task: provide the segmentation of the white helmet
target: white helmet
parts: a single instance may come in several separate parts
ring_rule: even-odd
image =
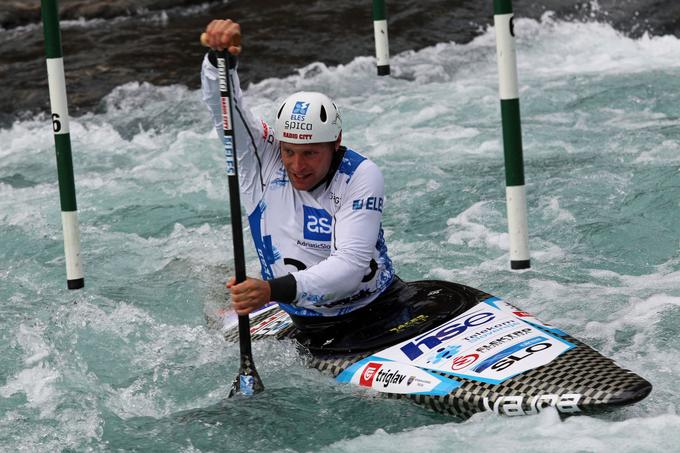
[[[342,123],[338,109],[331,99],[322,93],[314,92],[296,92],[284,100],[277,113],[275,125],[275,137],[280,141],[297,144],[320,143],[336,141],[342,129]]]

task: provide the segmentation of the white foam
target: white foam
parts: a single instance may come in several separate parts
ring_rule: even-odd
[[[501,418],[485,415],[477,416],[467,423],[436,425],[421,427],[397,433],[388,433],[381,429],[372,434],[340,441],[320,450],[325,453],[333,453],[363,451],[392,451],[397,444],[400,451],[450,452],[453,445],[456,450],[473,450],[479,452],[497,452],[500,438],[504,449],[511,451],[541,452],[546,451],[564,451],[566,444],[569,451],[607,451],[611,449],[622,452],[648,451],[673,451],[680,438],[673,428],[680,422],[680,418],[676,413],[636,418],[616,423],[585,417],[572,417],[562,422],[555,411],[548,410],[538,416],[518,418]],[[672,434],[666,432],[671,429]]]
[[[505,251],[509,250],[509,237],[507,233],[493,232],[486,224],[487,219],[497,217],[501,214],[490,208],[490,203],[486,202],[477,202],[455,217],[448,220],[447,223],[451,232],[448,237],[448,241],[453,244],[460,245],[464,244],[469,247],[494,247]]]
[[[640,152],[635,160],[635,163],[648,164],[677,164],[680,160],[680,144],[674,140],[665,140],[658,144],[657,144],[650,149],[645,148]]]
[[[489,29],[467,45],[446,43],[393,56],[393,78],[376,78],[373,57],[360,57],[334,68],[315,62],[287,78],[265,80],[248,88],[247,96],[256,113],[270,120],[277,100],[298,88],[327,91],[338,100],[346,129],[345,142],[379,162],[390,190],[385,218],[387,244],[398,270],[407,269],[418,278],[442,278],[492,291],[585,341],[651,380],[656,390],[644,402],[600,418],[582,417],[561,421],[553,411],[526,420],[479,416],[464,424],[431,425],[399,432],[381,432],[333,443],[325,451],[387,450],[396,445],[407,450],[448,451],[452,449],[497,450],[501,438],[504,448],[526,451],[595,450],[672,450],[680,441],[672,427],[677,426],[677,346],[667,325],[680,306],[680,274],[677,260],[640,269],[639,275],[594,267],[608,266],[616,260],[591,246],[579,228],[591,220],[586,205],[611,210],[623,196],[633,197],[632,178],[656,165],[678,164],[678,145],[667,134],[679,124],[661,98],[648,100],[629,83],[650,76],[677,79],[680,62],[680,40],[674,37],[630,39],[599,23],[563,23],[547,17],[541,22],[518,18],[516,24],[527,171],[532,270],[518,272],[509,271],[494,30]],[[106,112],[86,115],[71,122],[74,160],[87,266],[94,271],[89,297],[68,305],[54,282],[36,281],[35,275],[52,275],[61,259],[35,254],[0,275],[12,277],[9,299],[39,311],[56,306],[51,327],[63,344],[52,344],[43,331],[27,324],[15,332],[21,354],[12,365],[16,370],[0,387],[0,396],[20,403],[2,416],[0,431],[20,419],[29,419],[24,450],[30,450],[45,438],[50,450],[87,448],[75,438],[98,439],[109,411],[124,420],[140,416],[162,418],[181,410],[213,405],[229,391],[220,363],[237,364],[237,346],[224,344],[219,334],[189,321],[172,324],[158,320],[173,308],[163,304],[169,295],[159,288],[157,305],[115,288],[182,263],[180,269],[189,269],[186,284],[204,291],[179,304],[224,304],[222,283],[230,269],[230,229],[226,221],[168,224],[166,233],[148,236],[120,218],[127,208],[188,204],[202,212],[227,213],[226,187],[220,146],[197,90],[132,83],[118,88],[105,99]],[[0,130],[0,157],[9,176],[17,173],[35,183],[23,188],[0,182],[0,228],[21,227],[34,239],[60,240],[53,144],[46,115]],[[298,386],[300,375],[318,385],[313,391],[352,392],[313,371],[306,375],[291,344],[254,344],[254,348],[272,385]],[[103,373],[94,372],[104,359],[86,357],[85,337],[118,359]],[[247,272],[257,275],[257,260],[249,247]],[[82,410],[60,411],[60,403],[82,402]],[[206,286],[216,287],[214,300],[202,301]],[[442,208],[439,195],[446,190],[452,203]],[[34,410],[49,420],[45,425],[31,418]],[[678,245],[674,239],[658,238],[672,248]],[[117,299],[102,296],[103,291],[116,292]]]
[[[59,393],[54,384],[61,376],[59,372],[51,367],[40,363],[34,367],[22,370],[17,374],[8,380],[6,384],[0,388],[0,396],[7,398],[17,393],[24,393],[29,405],[40,410],[41,417],[45,417],[53,413],[58,403]]]
[[[24,393],[30,407],[39,409],[41,418],[52,415],[60,399],[60,393],[54,383],[61,378],[61,373],[52,366],[43,361],[51,355],[50,348],[43,338],[45,327],[39,325],[32,327],[22,324],[17,327],[16,341],[26,353],[24,364],[29,368],[24,368],[8,380],[6,384],[0,387],[0,396],[7,398],[17,393]]]
[[[517,37],[518,71],[530,77],[554,75],[561,77],[568,75],[602,74],[633,74],[655,70],[670,70],[680,67],[680,40],[672,36],[650,36],[646,34],[640,39],[628,38],[607,24],[594,22],[566,22],[553,20],[551,14],[545,14],[541,21],[520,18],[515,20],[515,32]]]
[[[542,215],[545,220],[551,220],[553,224],[559,224],[568,223],[572,224],[576,222],[576,219],[570,211],[563,208],[561,206],[559,197],[550,197],[542,199],[539,203],[544,206]]]
[[[85,335],[96,338],[97,345],[107,351],[108,357],[97,357],[93,366],[100,369],[107,360],[112,362],[106,367],[109,373],[125,373],[130,377],[117,376],[114,380],[130,381],[127,385],[110,385],[105,377],[103,382],[96,381],[91,384],[102,393],[106,406],[120,417],[125,419],[138,416],[162,417],[178,411],[213,404],[226,396],[228,383],[221,382],[219,386],[198,394],[188,402],[184,400],[182,387],[174,390],[173,381],[187,373],[195,373],[203,367],[226,360],[225,353],[236,353],[236,349],[226,351],[223,339],[217,333],[208,331],[204,326],[172,325],[159,322],[147,312],[129,303],[111,303],[99,298],[92,301],[82,300],[76,305],[59,311],[57,318],[74,333],[86,329]]]

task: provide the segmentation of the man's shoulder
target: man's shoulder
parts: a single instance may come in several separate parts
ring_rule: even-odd
[[[345,177],[348,184],[355,178],[374,177],[381,174],[379,167],[371,160],[362,154],[352,149],[347,148],[343,156],[342,161],[337,171],[338,174]]]

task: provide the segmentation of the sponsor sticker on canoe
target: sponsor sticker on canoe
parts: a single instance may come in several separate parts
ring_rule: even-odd
[[[216,315],[221,320],[222,330],[225,331],[238,327],[238,315],[230,308],[219,309]],[[271,302],[249,314],[249,318],[252,319],[265,313],[275,310],[278,306],[276,302]],[[251,325],[251,333],[253,327]]]
[[[369,357],[354,364],[342,372],[336,379],[340,382],[350,382],[359,386],[371,388],[380,392],[402,394],[423,394],[445,396],[461,385],[458,381],[406,364],[386,361],[373,357]]]
[[[566,336],[566,333],[559,329],[538,319],[532,314],[524,311],[496,297],[492,297],[484,301],[486,303],[506,312],[511,313],[528,323],[550,331],[558,335]]]
[[[524,372],[549,363],[561,354],[575,346],[551,333],[552,328],[540,329],[536,324],[541,323],[526,313],[522,312],[496,298],[492,298],[475,306],[459,316],[425,333],[374,354],[378,358],[445,373],[482,382],[497,384]]]
[[[527,415],[533,415],[537,414],[547,407],[555,407],[559,412],[567,414],[580,412],[581,410],[578,404],[583,395],[575,393],[566,394],[546,394],[533,396],[519,395],[501,396],[497,397],[493,403],[486,396],[481,400],[485,410],[499,415],[502,414],[510,416]]]
[[[360,375],[359,381],[359,385],[366,387],[371,387],[377,371],[382,367],[382,363],[370,362],[362,368]]]
[[[291,325],[292,325],[292,321],[286,312],[281,310],[282,311],[276,311],[271,315],[256,324],[251,326],[250,331],[252,335],[274,335]]]

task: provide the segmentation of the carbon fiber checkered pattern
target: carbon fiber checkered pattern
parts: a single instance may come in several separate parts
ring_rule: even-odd
[[[438,412],[450,414],[463,421],[476,413],[489,410],[502,414],[507,412],[505,402],[516,403],[520,410],[514,410],[511,414],[529,414],[534,413],[561,398],[570,395],[578,394],[578,411],[590,413],[616,406],[634,403],[647,396],[653,387],[648,381],[628,370],[621,368],[612,360],[602,355],[583,343],[568,335],[558,335],[576,346],[548,364],[513,377],[500,384],[489,384],[440,373],[463,384],[447,396],[407,395],[380,393],[389,398],[409,398]],[[334,377],[356,362],[370,356],[372,351],[357,354],[339,355],[317,355],[311,357],[309,365]],[[291,324],[272,335],[278,339],[295,339],[296,330]],[[255,316],[251,321],[254,330],[273,313]],[[224,333],[227,341],[238,341],[238,332],[234,329]],[[253,341],[273,336],[254,334]],[[480,301],[490,296],[480,292]]]

